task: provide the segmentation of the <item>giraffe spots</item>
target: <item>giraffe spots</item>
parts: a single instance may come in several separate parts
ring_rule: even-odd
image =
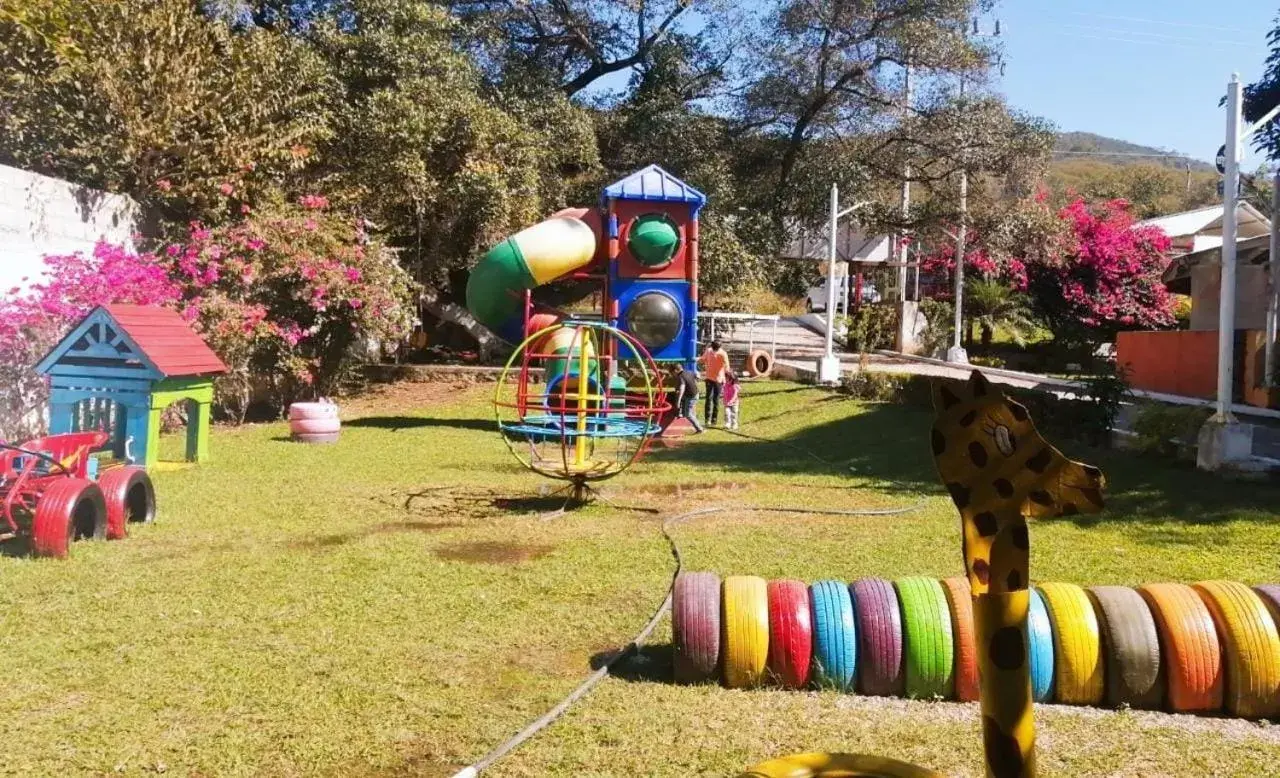
[[[1019,422],[1026,422],[1029,418],[1029,414],[1025,407],[1018,403],[1011,401],[1007,401],[1007,405],[1014,418]]]
[[[960,398],[943,383],[939,387],[938,396],[941,402],[943,410],[950,409],[961,402]]]
[[[1046,490],[1036,490],[1031,492],[1028,496],[1031,501],[1039,505],[1046,506],[1052,506],[1054,503],[1053,497]]]
[[[1025,645],[1023,632],[1020,628],[1012,626],[1005,626],[996,631],[989,643],[989,656],[993,664],[998,668],[1006,671],[1015,670],[1023,666],[1026,659]]]
[[[989,775],[995,778],[1019,778],[1022,774],[1024,762],[1019,742],[1012,736],[1002,731],[996,721],[991,716],[983,716],[983,741]]]
[[[960,426],[966,428],[972,425],[976,421],[977,415],[977,411],[970,411],[963,416],[959,421]]]
[[[1002,478],[996,480],[993,484],[994,487],[999,496],[1006,499],[1012,497],[1014,490],[1013,484],[1007,479]]]
[[[988,454],[984,446],[978,441],[971,441],[968,448],[969,455],[975,466],[979,468],[985,467],[988,461]]]
[[[947,489],[957,507],[962,510],[968,506],[971,496],[971,490],[958,482],[951,482],[947,484]]]
[[[1080,512],[1078,506],[1070,502],[1066,502],[1061,507],[1061,516],[1071,516],[1078,515]]]
[[[931,441],[933,454],[937,456],[941,455],[946,449],[946,440],[944,435],[936,427],[932,431],[932,439]]]
[[[1029,549],[1029,541],[1028,528],[1024,522],[1020,522],[1011,528],[1010,533],[1011,542],[1014,548],[1025,551]]]
[[[1018,591],[1027,588],[1019,571],[1015,570],[1010,572],[1006,578],[1006,587],[1009,592]]]
[[[990,580],[990,567],[988,563],[985,559],[975,559],[972,564],[972,572],[981,584],[988,585]]]
[[[1026,468],[1037,474],[1042,474],[1046,471],[1052,460],[1052,452],[1048,447],[1042,449],[1036,454],[1027,460]]]
[[[992,537],[998,532],[998,520],[994,513],[990,512],[981,512],[974,516],[973,521],[976,529],[981,537]]]

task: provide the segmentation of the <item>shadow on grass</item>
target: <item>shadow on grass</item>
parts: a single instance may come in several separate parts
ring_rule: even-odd
[[[386,429],[393,431],[406,429],[437,428],[441,427],[492,432],[496,430],[495,422],[488,419],[471,419],[465,418],[447,419],[397,415],[395,416],[379,416],[361,417],[344,422],[344,426],[354,428],[363,428]]]
[[[670,684],[674,682],[673,645],[669,644],[647,645],[622,657],[610,670],[610,676],[630,682],[648,682]],[[614,649],[598,652],[591,657],[590,665],[593,670],[597,670],[623,653],[626,649]]]
[[[719,430],[678,449],[657,450],[649,456],[656,462],[676,462],[748,472],[778,475],[830,474],[892,483],[903,489],[939,494],[941,490],[931,456],[929,438],[933,414],[924,408],[876,403],[846,417],[808,427],[774,440],[731,438],[726,440]],[[1271,524],[1280,520],[1280,484],[1269,482],[1242,482],[1199,471],[1193,467],[1121,450],[1104,450],[1052,439],[1071,458],[1101,467],[1108,479],[1106,510],[1099,515],[1082,515],[1048,521],[1069,521],[1080,526],[1120,523],[1150,525],[1143,531],[1152,544],[1178,543],[1177,525],[1205,525],[1237,520]],[[742,431],[751,434],[750,423]]]

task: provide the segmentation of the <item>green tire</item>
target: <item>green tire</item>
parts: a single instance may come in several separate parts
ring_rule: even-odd
[[[955,689],[954,666],[954,641],[951,615],[944,588],[937,580],[925,577],[909,577],[894,582],[901,602],[904,639],[905,694],[912,698],[929,698],[952,699]]]

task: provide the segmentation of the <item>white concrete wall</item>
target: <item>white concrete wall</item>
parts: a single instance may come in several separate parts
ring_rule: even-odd
[[[77,186],[64,181],[0,165],[0,295],[7,293],[10,288],[25,285],[24,276],[33,281],[41,275],[43,255],[90,252],[98,241],[103,240],[131,247],[140,221],[140,208],[131,198]]]
[[[1267,270],[1264,265],[1238,265],[1237,270],[1236,301],[1236,329],[1265,329]],[[1191,330],[1218,330],[1220,285],[1220,270],[1216,265],[1200,264],[1191,269],[1192,308],[1190,326]]]

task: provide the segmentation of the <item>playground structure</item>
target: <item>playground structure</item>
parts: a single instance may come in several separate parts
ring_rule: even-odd
[[[495,410],[499,428],[510,450],[524,466],[542,475],[571,482],[577,499],[583,498],[587,483],[618,475],[641,456],[670,406],[662,393],[658,367],[638,340],[621,330],[600,322],[556,323],[529,336],[515,350],[498,382]],[[543,381],[532,381],[533,365],[543,365]]]
[[[62,558],[68,555],[70,542],[80,539],[121,539],[126,536],[129,522],[151,522],[155,515],[155,495],[149,476],[142,468],[109,461],[99,472],[100,461],[90,455],[109,441],[108,432],[94,431],[47,436],[20,445],[0,444],[0,542],[27,536],[35,555]]]
[[[692,370],[697,356],[698,213],[707,201],[703,194],[654,164],[604,188],[598,208],[569,208],[510,237],[486,253],[471,273],[466,292],[468,309],[481,324],[509,343],[519,344],[498,387],[495,405],[503,437],[525,466],[543,475],[571,481],[580,495],[589,481],[616,475],[643,453],[648,437],[671,428],[660,367],[679,363]],[[539,286],[563,281],[600,283],[600,312],[572,315],[536,303],[531,291]],[[538,389],[539,368],[546,374]]]
[[[187,403],[186,461],[199,462],[207,460],[213,376],[227,372],[224,364],[178,313],[160,307],[114,304],[92,309],[35,367],[36,372],[50,379],[50,428],[54,434],[101,430],[108,434],[98,446],[108,447],[116,459],[152,468],[158,460],[161,415],[172,402]]]

